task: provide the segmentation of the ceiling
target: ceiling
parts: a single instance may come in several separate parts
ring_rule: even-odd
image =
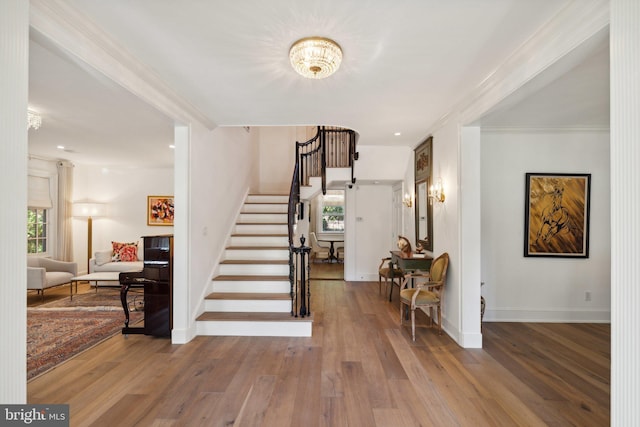
[[[220,126],[335,125],[355,129],[360,135],[360,144],[414,146],[427,136],[429,128],[484,80],[511,54],[570,0],[454,0],[352,1],[342,0],[198,1],[142,0],[132,1],[66,0],[71,5],[134,56],[211,121]],[[173,120],[31,30],[29,106],[43,114],[42,128],[29,131],[30,154],[65,159],[84,164],[161,167],[172,165]],[[555,81],[538,84],[524,99],[513,97],[482,120],[486,126],[608,126],[608,52],[605,43]],[[295,40],[312,35],[327,36],[339,42],[345,57],[338,73],[324,80],[307,80],[295,74],[288,61],[288,49]]]

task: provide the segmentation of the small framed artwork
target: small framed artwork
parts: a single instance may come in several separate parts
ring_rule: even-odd
[[[147,225],[152,226],[173,226],[174,222],[174,200],[173,196],[147,196]]]
[[[537,173],[526,173],[525,236],[524,257],[548,257],[589,258],[589,222],[591,174]]]

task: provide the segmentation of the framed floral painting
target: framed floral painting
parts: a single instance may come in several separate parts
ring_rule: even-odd
[[[147,196],[147,225],[152,226],[173,226],[174,222],[174,200],[173,196]]]

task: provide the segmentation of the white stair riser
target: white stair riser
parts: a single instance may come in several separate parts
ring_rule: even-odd
[[[250,264],[220,264],[220,275],[239,275],[274,276],[272,275],[281,276],[288,276],[289,272],[289,266],[285,264],[270,265]]]
[[[261,247],[272,246],[288,247],[288,236],[242,236],[236,235],[231,237],[230,244],[232,246],[246,246]]]
[[[249,195],[245,202],[248,203],[270,203],[287,204],[289,199],[289,195]]]
[[[227,281],[217,280],[213,282],[213,291],[222,293],[229,292],[239,292],[250,293],[254,292],[263,293],[290,293],[290,283],[287,281]]]
[[[268,249],[264,250],[233,249],[226,249],[225,254],[225,259],[228,260],[289,260],[289,251],[285,249],[283,250]]]
[[[236,223],[234,234],[288,234],[288,226],[285,224],[272,224],[264,225],[246,224]]]
[[[204,336],[268,336],[291,337],[312,337],[312,321],[306,322],[296,321],[288,322],[284,321],[280,322],[264,322],[220,321],[196,321],[196,334]]]
[[[242,209],[242,213],[284,213],[284,214],[288,213],[288,204],[245,204]]]
[[[241,213],[238,218],[237,223],[244,223],[275,224],[286,224],[288,218],[286,213]]]
[[[291,312],[291,300],[217,300],[205,299],[204,310],[210,312],[276,312],[287,313]]]

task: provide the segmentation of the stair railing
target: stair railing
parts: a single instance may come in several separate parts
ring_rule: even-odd
[[[296,286],[292,286],[292,316],[298,317],[298,315],[303,318],[311,315],[310,306],[310,254],[311,248],[305,245],[305,239],[304,235],[300,237],[300,246],[296,247],[292,245],[290,252],[290,258],[295,253],[295,259],[292,263],[298,267],[297,274],[294,270],[293,276]]]
[[[291,185],[288,206],[289,273],[291,306],[291,315],[304,317],[310,315],[310,289],[309,284],[310,268],[309,255],[312,248],[305,246],[305,236],[300,237],[300,246],[294,246],[294,232],[296,219],[304,219],[304,204],[300,203],[300,188],[309,184],[311,177],[321,177],[322,194],[326,194],[326,167],[342,168],[351,167],[351,182],[355,184],[354,165],[359,156],[356,151],[357,135],[355,131],[337,127],[318,126],[315,136],[304,142],[296,142],[296,160]]]
[[[352,130],[338,127],[318,126],[316,135],[304,142],[296,142],[296,162],[300,165],[299,172],[300,187],[308,185],[311,177],[321,177],[323,194],[326,194],[326,169],[351,167],[351,181],[355,184],[354,170],[355,162],[359,156],[356,150],[357,138],[357,133]]]

